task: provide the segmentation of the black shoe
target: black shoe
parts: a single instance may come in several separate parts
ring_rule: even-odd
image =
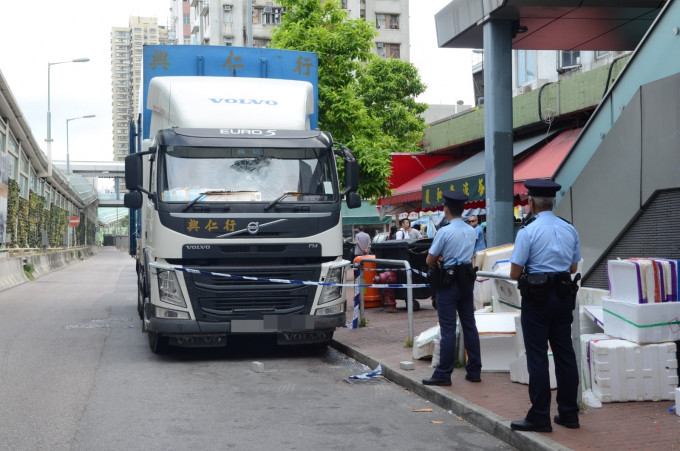
[[[423,379],[422,382],[425,385],[446,386],[451,386],[452,384],[450,379],[444,379],[431,377],[429,378]]]
[[[574,429],[580,428],[580,425],[578,421],[574,422],[571,422],[563,421],[559,415],[555,415],[554,420],[555,423],[559,425],[563,426],[567,428]]]
[[[466,374],[465,378],[467,381],[474,382],[481,382],[481,377],[477,376],[471,376],[470,374]]]
[[[518,421],[512,421],[510,426],[512,430],[519,431],[547,432],[552,432],[552,426],[548,424],[549,425],[540,425],[529,422],[525,420],[520,420]]]

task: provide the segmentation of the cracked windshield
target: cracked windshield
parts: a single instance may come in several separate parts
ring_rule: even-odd
[[[226,201],[242,201],[247,202],[258,201],[269,202],[281,198],[279,202],[308,202],[333,201],[337,195],[332,176],[333,170],[331,153],[317,149],[216,148],[170,147],[158,163],[161,167],[160,191],[162,195],[162,200],[168,202],[182,202],[191,201],[202,196],[199,200],[207,202]]]

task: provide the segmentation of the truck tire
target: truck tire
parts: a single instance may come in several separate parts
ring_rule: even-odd
[[[151,351],[155,354],[163,354],[167,352],[169,347],[168,338],[156,332],[149,331],[147,332],[148,336],[149,344]]]
[[[144,278],[139,270],[137,273],[138,284],[137,295],[137,309],[139,317],[143,322],[144,318],[144,296],[145,292],[144,283]]]

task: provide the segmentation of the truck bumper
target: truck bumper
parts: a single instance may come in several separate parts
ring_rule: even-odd
[[[280,333],[326,331],[344,326],[346,320],[345,313],[321,316],[299,315],[268,315],[261,319],[245,319],[226,320],[220,323],[189,320],[184,320],[160,318],[153,316],[153,305],[146,303],[146,316],[149,320],[146,328],[150,331],[160,333],[164,335],[201,335],[205,334],[216,335],[258,333]]]

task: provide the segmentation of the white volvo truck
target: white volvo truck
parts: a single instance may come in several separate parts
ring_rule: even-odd
[[[144,106],[138,132],[139,150],[125,157],[126,207],[131,208],[131,252],[137,260],[138,288],[138,310],[153,353],[165,352],[169,346],[224,346],[231,334],[276,334],[280,344],[328,343],[336,327],[345,325],[346,298],[343,284],[348,261],[343,260],[341,204],[344,197],[349,208],[359,207],[357,162],[349,149],[334,142],[329,133],[313,129],[316,118],[315,80],[245,77],[232,72],[229,76],[191,75],[171,75],[195,70],[173,67],[175,53],[180,61],[195,58],[206,67],[210,65],[209,53],[218,63],[227,57],[246,65],[255,50],[257,62],[269,57],[276,65],[269,63],[268,72],[302,74],[299,63],[310,57],[316,74],[316,56],[310,53],[263,49],[192,46],[157,46],[144,48],[144,85],[141,97]],[[159,61],[169,65],[167,72],[150,73]],[[344,182],[339,181],[336,159],[344,162]]]

